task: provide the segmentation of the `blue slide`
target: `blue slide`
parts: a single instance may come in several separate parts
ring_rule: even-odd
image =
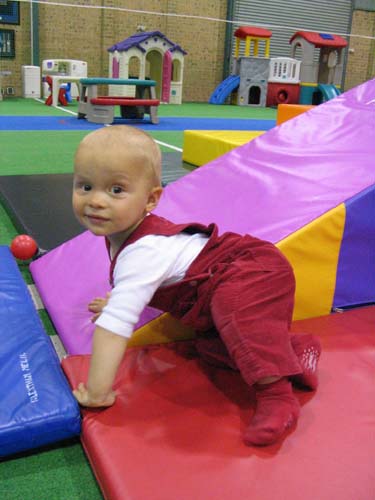
[[[237,75],[230,75],[218,85],[212,94],[209,100],[209,103],[214,104],[223,104],[228,96],[239,86],[240,82],[240,77]]]
[[[79,435],[81,427],[80,411],[77,403],[72,394],[51,341],[45,332],[26,285],[16,263],[8,247],[0,245],[0,399],[1,403],[0,416],[0,453],[1,457],[49,444]]]
[[[331,84],[318,84],[318,90],[322,93],[323,97],[323,102],[327,101],[336,97],[341,94],[341,92],[335,85]]]

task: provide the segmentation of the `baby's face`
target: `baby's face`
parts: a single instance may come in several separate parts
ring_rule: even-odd
[[[129,234],[155,205],[152,195],[153,187],[149,170],[145,164],[145,158],[131,147],[123,148],[120,153],[116,148],[105,148],[99,144],[87,144],[79,147],[75,160],[73,192],[73,210],[79,222],[94,234],[109,237],[115,235],[119,237]]]

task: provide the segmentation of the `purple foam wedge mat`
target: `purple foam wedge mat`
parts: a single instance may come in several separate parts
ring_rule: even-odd
[[[155,212],[176,222],[191,221],[206,223],[215,221],[222,232],[229,230],[253,235],[276,243],[329,210],[374,184],[373,160],[375,153],[374,129],[375,117],[375,79],[278,126],[250,142],[197,169],[166,187],[160,203]],[[68,352],[72,354],[90,353],[93,327],[86,305],[96,296],[104,296],[108,289],[108,257],[102,239],[84,233],[50,252],[31,265],[31,271],[45,305]],[[149,320],[148,312],[144,314],[143,324]]]

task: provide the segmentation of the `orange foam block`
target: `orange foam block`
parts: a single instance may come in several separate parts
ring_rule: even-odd
[[[280,125],[280,124],[305,112],[315,107],[316,106],[310,105],[304,105],[284,104],[279,104],[277,110],[276,125]]]

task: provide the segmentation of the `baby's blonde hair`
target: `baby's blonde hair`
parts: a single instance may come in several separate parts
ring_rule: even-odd
[[[122,125],[114,125],[116,126],[104,127],[88,134],[81,142],[77,150],[76,157],[81,147],[100,144],[104,147],[109,148],[118,148],[121,155],[121,148],[131,147],[134,153],[142,157],[145,168],[149,170],[151,181],[154,186],[161,186],[162,160],[160,148],[150,135],[139,129],[130,126]]]

